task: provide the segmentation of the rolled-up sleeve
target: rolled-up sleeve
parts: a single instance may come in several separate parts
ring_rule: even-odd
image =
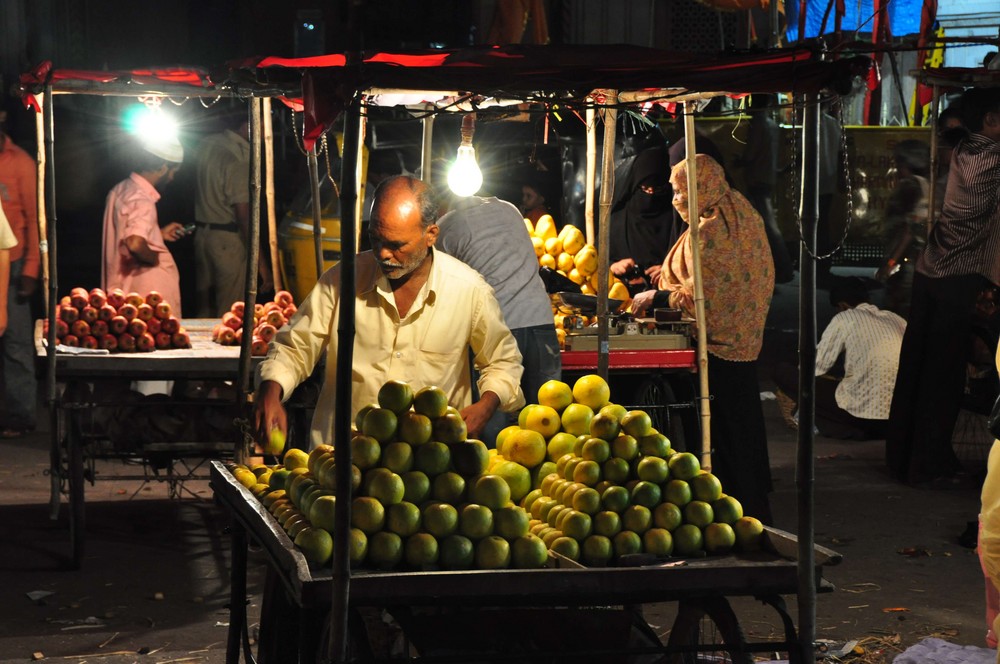
[[[334,268],[324,274],[288,323],[282,327],[272,341],[266,359],[260,363],[257,374],[257,385],[266,380],[277,382],[283,389],[283,400],[287,400],[295,388],[311,374],[327,346],[334,323],[340,269]]]
[[[500,410],[508,413],[525,405],[525,398],[520,387],[520,382],[523,371],[522,358],[515,339],[506,325],[498,303],[488,287],[477,292],[475,311],[470,342],[474,355],[476,367],[480,373],[477,385],[481,394],[487,391],[493,391],[500,398]]]

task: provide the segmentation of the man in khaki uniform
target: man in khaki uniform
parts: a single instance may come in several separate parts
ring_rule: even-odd
[[[250,210],[249,172],[250,150],[247,115],[234,113],[225,119],[226,129],[202,140],[197,159],[195,213],[197,231],[194,240],[196,264],[196,315],[200,318],[215,318],[229,310],[232,304],[243,299],[245,291],[245,277]],[[261,282],[259,290],[266,292],[274,287],[266,261],[261,261],[259,270]]]

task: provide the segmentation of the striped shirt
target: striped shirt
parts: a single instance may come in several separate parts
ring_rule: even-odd
[[[927,245],[916,266],[917,271],[932,278],[977,274],[984,276],[995,284],[1000,285],[1000,143],[974,132],[956,147],[953,156],[940,219],[933,227]]]
[[[863,303],[835,315],[822,336],[817,348],[815,371],[816,376],[825,374],[834,364],[841,353],[845,352],[845,375],[835,391],[837,405],[855,417],[887,421],[898,369],[900,348],[906,324],[902,318],[889,311],[884,311],[869,303]]]

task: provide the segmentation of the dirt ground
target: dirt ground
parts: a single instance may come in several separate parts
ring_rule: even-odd
[[[180,499],[168,499],[166,485],[111,477],[142,470],[116,462],[101,462],[96,470],[104,480],[86,488],[86,552],[80,571],[68,570],[69,540],[64,508],[58,520],[49,519],[48,434],[42,429],[29,438],[0,442],[0,663],[29,661],[38,652],[48,661],[117,663],[136,662],[223,662],[228,619],[229,543],[226,514],[214,503],[207,481],[189,481]],[[819,437],[815,448],[816,542],[842,553],[844,562],[823,572],[837,589],[817,597],[816,634],[833,651],[855,639],[864,654],[854,656],[858,662],[883,662],[926,636],[938,636],[960,644],[982,646],[985,629],[982,574],[974,550],[959,545],[958,537],[978,512],[978,490],[928,491],[901,486],[884,474],[882,441],[848,442]],[[782,422],[775,401],[764,401],[775,486],[772,502],[777,528],[797,532],[795,468],[796,433]],[[780,286],[761,363],[761,390],[773,390],[767,368],[795,347],[793,306],[796,290]],[[746,634],[756,639],[780,634],[781,624],[773,611],[751,600],[736,600],[733,604]],[[990,444],[979,420],[963,418],[959,454],[971,468],[981,468]],[[259,619],[264,563],[261,553],[250,553],[250,624]],[[673,605],[646,606],[646,621],[662,635],[672,623]],[[795,597],[786,597],[793,620],[799,622]]]

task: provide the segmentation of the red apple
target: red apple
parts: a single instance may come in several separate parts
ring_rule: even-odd
[[[115,315],[108,323],[109,331],[113,334],[120,335],[126,332],[130,321],[121,315]]]
[[[172,315],[172,311],[171,306],[168,302],[163,301],[154,306],[154,316],[159,319],[164,319],[168,318]]]
[[[108,322],[101,320],[97,320],[90,324],[91,334],[99,339],[108,333],[109,329]]]
[[[221,330],[226,327],[220,322],[213,326],[211,333],[211,340],[218,343]]]
[[[137,318],[143,321],[147,321],[154,317],[154,308],[145,302],[137,307],[137,311],[136,318]]]
[[[223,345],[235,345],[235,331],[227,326],[223,326],[219,333],[218,342]]]
[[[60,298],[59,305],[64,307],[67,306],[71,306],[72,304],[70,296],[67,295]]]
[[[234,314],[241,319],[244,317],[245,310],[245,306],[243,301],[237,301],[232,304],[230,311]]]
[[[285,317],[281,311],[276,309],[273,309],[266,314],[264,318],[265,321],[277,329],[284,325],[285,321]]]
[[[125,352],[134,352],[136,349],[136,338],[127,332],[121,333],[118,338],[118,348]]]
[[[60,315],[61,319],[68,323],[72,323],[79,319],[79,309],[71,305],[66,305],[60,307]]]
[[[95,288],[89,292],[89,302],[92,307],[99,309],[107,303],[107,296],[103,289]]]
[[[150,352],[156,350],[156,342],[152,335],[145,333],[144,334],[136,336],[136,346],[138,351],[143,352]]]
[[[254,314],[255,318],[262,317],[265,312],[264,304],[259,303],[254,304]]]
[[[69,326],[64,320],[58,319],[56,321],[56,334],[58,338],[62,338],[69,334]]]
[[[48,336],[49,326],[49,319],[43,319],[43,327],[42,329],[43,337],[47,337]]]
[[[223,314],[222,319],[222,323],[234,330],[241,329],[242,327],[242,319],[231,312],[227,312]]]
[[[283,309],[282,312],[286,320],[290,319],[297,311],[297,307],[293,304]]]
[[[274,297],[274,301],[280,305],[283,309],[290,305],[294,305],[294,299],[292,295],[289,291],[285,290],[281,290],[276,293]]]
[[[162,321],[155,317],[146,321],[147,327],[147,331],[154,336],[161,331]]]
[[[161,331],[154,336],[155,344],[157,349],[170,349],[172,342],[172,337],[168,334]]]
[[[117,315],[117,309],[113,306],[109,304],[106,304],[98,309],[98,319],[105,321],[109,321]]]
[[[61,343],[66,346],[77,347],[79,346],[79,340],[77,336],[72,334],[66,334],[62,339]]]
[[[171,316],[166,319],[163,319],[160,324],[161,331],[172,335],[180,329],[180,321],[175,317]]]
[[[145,302],[154,308],[163,301],[163,296],[157,291],[153,290],[148,293],[145,298]]]
[[[147,333],[147,327],[146,322],[138,318],[136,318],[129,322],[128,328],[128,332],[135,337],[138,343],[138,338]]]
[[[269,343],[274,337],[277,332],[277,328],[269,323],[264,323],[258,327],[257,334],[265,343]]]
[[[115,288],[107,293],[108,303],[116,309],[120,308],[125,302],[125,293],[119,288]]]
[[[99,319],[99,310],[93,307],[88,304],[80,312],[80,319],[85,321],[89,324]]]
[[[118,308],[118,315],[123,317],[130,321],[136,317],[138,312],[137,306],[127,302]]]
[[[235,330],[235,344],[238,345],[242,345],[243,328],[239,328],[241,329]]]
[[[118,339],[115,335],[111,334],[107,334],[100,338],[99,343],[99,347],[110,351],[114,351],[118,349]]]
[[[85,320],[77,320],[69,327],[72,334],[81,339],[90,334],[90,326]]]
[[[82,348],[95,349],[99,348],[98,338],[93,335],[87,335],[82,337],[80,343]]]
[[[179,331],[172,335],[172,343],[175,348],[190,348],[191,346],[189,334],[182,327]]]
[[[74,289],[70,296],[70,301],[71,305],[79,310],[89,305],[89,293],[82,289],[78,290]]]
[[[268,344],[261,338],[255,336],[252,341],[251,348],[251,355],[258,356],[266,355],[268,350]]]
[[[141,295],[136,292],[129,292],[125,297],[125,301],[133,305],[137,308],[141,304],[145,303],[145,299]]]

